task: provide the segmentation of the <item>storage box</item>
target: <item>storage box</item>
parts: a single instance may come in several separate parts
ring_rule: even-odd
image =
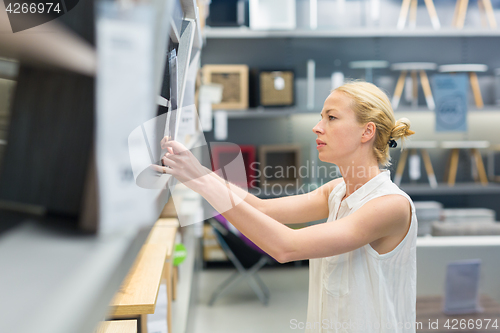
[[[470,222],[474,223],[479,222],[494,222],[496,219],[496,215],[494,210],[483,208],[463,208],[459,209],[444,209],[443,212],[444,222],[453,222],[458,223],[463,222],[467,223]]]
[[[295,104],[294,83],[294,72],[291,70],[260,70],[254,69],[251,71],[250,82],[250,104],[252,107],[261,106],[275,107],[282,106],[291,106]]]

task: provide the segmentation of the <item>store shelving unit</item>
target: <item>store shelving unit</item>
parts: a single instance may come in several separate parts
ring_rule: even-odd
[[[77,232],[71,228],[66,229],[24,217],[12,229],[0,234],[0,265],[2,269],[0,276],[0,310],[4,315],[0,323],[0,332],[81,333],[91,333],[107,313],[109,303],[131,267],[154,222],[142,227],[125,226],[120,230],[100,235]],[[0,71],[16,81],[15,73],[19,62],[21,68],[28,66],[43,74],[60,71],[80,75],[94,81],[99,74],[97,70],[97,51],[92,40],[87,37],[93,34],[94,15],[94,4],[90,1],[82,3],[66,16],[75,15],[70,19],[60,19],[70,27],[55,21],[12,35],[3,3],[0,4],[0,58],[9,58],[9,68]],[[163,0],[149,2],[155,9],[157,23],[155,32],[158,42],[155,46],[155,92],[160,91],[166,59],[168,36],[179,45],[179,97],[194,96],[194,91],[185,94],[186,89],[194,89],[194,85],[187,84],[199,67],[199,56],[203,43],[196,0]],[[177,312],[174,324],[174,333],[185,333],[188,307],[193,298],[191,293],[194,258],[189,257],[182,273],[187,280],[180,284]],[[159,214],[169,196],[167,190],[157,190],[156,203]],[[186,142],[188,148],[194,146],[202,136],[198,132]],[[11,213],[4,213],[0,208],[0,223],[6,223],[13,218]],[[188,247],[193,248],[190,232],[186,232]],[[157,94],[157,104],[166,104],[166,100]],[[202,207],[191,207],[194,213]],[[9,145],[6,139],[1,143]]]
[[[394,28],[380,28],[368,29],[364,28],[320,30],[302,29],[283,31],[266,31],[252,30],[247,27],[240,27],[236,28],[230,27],[208,27],[204,30],[204,34],[207,39],[231,39],[235,38],[242,39],[286,38],[355,38],[378,37],[500,37],[500,30],[471,28],[459,30],[454,28],[442,28],[438,31],[431,28],[420,28],[412,30],[398,30]]]

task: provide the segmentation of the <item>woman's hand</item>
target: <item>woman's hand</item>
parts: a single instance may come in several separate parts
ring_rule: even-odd
[[[212,171],[204,167],[192,153],[185,146],[178,142],[170,140],[166,136],[161,142],[161,149],[167,149],[168,152],[163,156],[161,160],[164,166],[162,170],[165,174],[170,174],[193,190],[198,192],[200,186],[204,186],[209,179]]]

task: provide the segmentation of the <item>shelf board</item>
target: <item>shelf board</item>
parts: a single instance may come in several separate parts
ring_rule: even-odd
[[[0,312],[9,314],[0,321],[0,331],[23,333],[33,332],[46,333],[84,333],[91,332],[105,313],[112,298],[126,276],[149,232],[150,228],[144,228],[140,232],[126,228],[119,233],[111,235],[82,235],[67,233],[29,221],[1,235],[0,242],[0,265],[2,269],[0,276]]]
[[[452,28],[443,28],[439,30],[435,30],[431,28],[421,28],[413,30],[397,30],[396,27],[392,28],[366,28],[344,29],[318,30],[303,29],[293,30],[286,30],[266,31],[252,30],[247,27],[232,27],[216,28],[207,26],[204,30],[204,36],[208,39],[253,39],[276,38],[357,38],[380,37],[500,37],[500,29],[493,30],[489,29],[464,29],[460,30]]]
[[[306,108],[294,107],[286,107],[282,108],[270,107],[259,107],[257,108],[252,108],[245,110],[226,110],[228,115],[228,119],[258,119],[275,118],[305,115],[319,116],[321,110],[306,111]],[[395,110],[396,113],[401,112],[434,112],[423,106],[417,108],[407,107],[403,107]],[[487,112],[496,112],[500,111],[500,107],[491,105],[490,106],[486,106],[482,109],[478,109],[472,106],[469,108],[469,112],[478,112],[482,111]]]
[[[479,183],[468,182],[466,183],[456,183],[452,188],[445,183],[439,183],[437,188],[431,188],[429,184],[403,184],[399,187],[410,196],[415,195],[475,195],[500,194],[500,184],[496,183],[490,183],[486,186],[484,186]]]

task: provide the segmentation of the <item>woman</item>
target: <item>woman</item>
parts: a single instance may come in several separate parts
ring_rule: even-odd
[[[414,133],[410,128],[410,122],[404,118],[395,122],[392,108],[387,96],[373,84],[362,82],[350,82],[334,90],[325,101],[320,120],[314,128],[320,161],[336,164],[343,177],[331,181],[308,194],[265,200],[260,199],[225,181],[201,165],[191,153],[178,143],[164,140],[161,144],[170,151],[161,159],[166,167],[163,172],[171,174],[204,197],[218,211],[247,237],[280,263],[310,258],[310,281],[306,332],[415,332],[416,272],[416,248],[417,222],[412,200],[392,182],[388,170],[380,170],[380,166],[390,166],[389,146],[396,146],[395,140],[402,139]],[[318,220],[328,218],[327,222],[295,230],[283,225]],[[229,210],[228,196],[232,202]]]

